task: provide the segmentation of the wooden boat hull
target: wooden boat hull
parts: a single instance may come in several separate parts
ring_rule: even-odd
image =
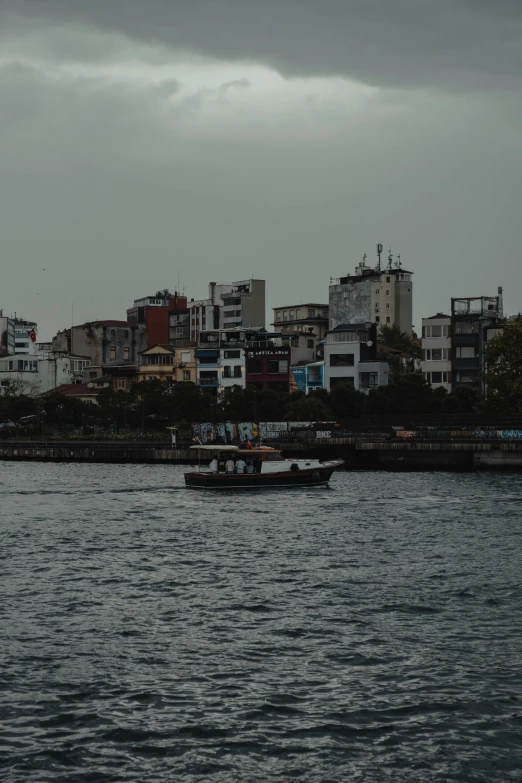
[[[232,474],[201,472],[195,472],[185,473],[186,488],[209,490],[236,490],[275,489],[323,486],[327,485],[335,468],[341,465],[341,460],[337,464],[293,471],[245,474]]]

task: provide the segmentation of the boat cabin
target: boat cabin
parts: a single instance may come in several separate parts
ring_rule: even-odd
[[[217,460],[218,472],[227,472],[226,466],[226,462],[231,459],[235,462],[245,463],[245,468],[241,468],[246,472],[255,473],[267,472],[268,467],[267,463],[281,462],[284,461],[281,452],[271,447],[260,447],[242,448],[237,446],[225,445],[197,445],[190,447],[190,450],[198,453],[200,464],[202,460],[208,459],[211,460],[210,469],[216,472],[214,459]]]

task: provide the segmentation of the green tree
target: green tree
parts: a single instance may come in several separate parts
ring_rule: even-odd
[[[488,405],[498,410],[522,411],[522,315],[519,314],[516,318],[505,323],[503,333],[496,336],[488,344],[486,350],[486,368],[485,377]]]
[[[334,417],[331,410],[318,398],[311,395],[307,396],[301,395],[287,404],[284,410],[282,419],[285,421],[303,422],[308,421],[331,421]]]
[[[378,334],[378,342],[382,345],[402,351],[416,357],[421,356],[421,350],[419,345],[405,332],[401,331],[400,327],[395,323],[390,325],[382,325]]]

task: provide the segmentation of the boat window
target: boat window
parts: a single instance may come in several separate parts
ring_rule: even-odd
[[[278,452],[267,452],[265,458],[268,461],[281,460],[281,454]]]

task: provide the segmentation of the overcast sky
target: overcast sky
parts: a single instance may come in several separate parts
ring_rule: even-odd
[[[503,285],[507,313],[521,310],[522,96],[522,2],[516,0],[97,0],[0,0],[0,308],[38,321],[40,340],[69,325],[73,304],[75,322],[103,318],[123,318],[133,299],[180,283],[190,297],[206,297],[208,280],[229,281],[255,276],[267,279],[267,306],[327,300],[329,279],[352,271],[365,252],[373,260],[377,241],[401,256],[403,265],[414,272],[414,324],[419,329],[421,317],[448,310],[451,296],[493,295]]]

